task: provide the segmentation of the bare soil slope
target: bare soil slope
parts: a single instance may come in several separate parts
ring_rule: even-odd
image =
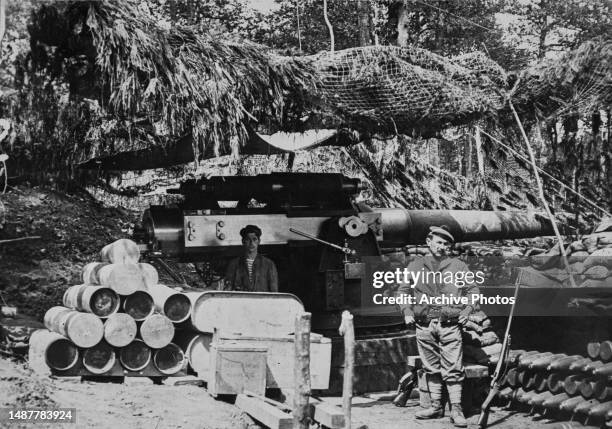
[[[28,314],[41,319],[45,311],[52,306],[61,304],[62,295],[69,286],[82,283],[81,270],[86,263],[95,260],[100,249],[117,238],[124,237],[131,222],[136,218],[136,214],[122,210],[105,208],[84,192],[70,194],[42,188],[19,186],[0,196],[0,240],[37,236],[41,238],[18,242],[0,243],[0,292],[8,304],[17,306],[20,313]]]

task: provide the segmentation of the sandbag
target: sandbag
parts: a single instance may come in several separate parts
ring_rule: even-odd
[[[585,236],[582,241],[587,251],[587,252],[591,253],[596,250],[597,250],[597,244],[598,240],[596,236],[588,235],[590,236]]]
[[[529,259],[530,265],[534,268],[538,270],[546,270],[551,268],[560,267],[562,262],[560,255],[556,254],[552,255],[546,254],[539,254],[541,255],[530,256]]]
[[[605,232],[597,234],[598,240],[598,246],[607,245],[612,245],[612,232]]]
[[[584,263],[579,261],[578,261],[570,264],[570,268],[573,274],[583,274],[585,270],[584,267]]]
[[[550,269],[540,272],[551,279],[559,282],[563,282],[565,280],[569,277],[569,274],[565,268],[550,268]]]
[[[609,269],[612,268],[612,248],[604,248],[593,251],[590,256],[584,261],[584,267],[586,271],[591,267],[599,265],[606,267]]]
[[[608,231],[612,231],[612,217],[608,217],[603,219],[602,220],[595,230],[596,233]]]
[[[585,270],[584,274],[588,279],[601,280],[602,280],[608,277],[610,273],[607,267],[601,265],[597,265],[591,267],[586,270]]]
[[[581,240],[577,240],[573,242],[569,245],[570,252],[584,251],[587,249]]]
[[[494,331],[489,330],[489,331],[484,332],[480,337],[480,345],[483,346],[489,346],[495,344],[499,342],[499,339],[497,335]]]
[[[593,288],[612,287],[612,282],[608,281],[608,279],[602,280],[587,279],[586,281],[581,284],[581,287]]]
[[[483,331],[483,327],[482,327],[474,321],[469,320],[465,323],[464,327],[464,331],[472,331],[477,333],[481,333]]]
[[[578,252],[574,252],[570,255],[568,255],[568,261],[570,264],[578,262],[582,262],[582,263],[590,256],[589,252],[585,251],[576,251]]]
[[[469,320],[474,322],[480,325],[482,325],[483,321],[488,319],[488,316],[481,310],[477,310],[479,311],[472,312],[469,316]]]

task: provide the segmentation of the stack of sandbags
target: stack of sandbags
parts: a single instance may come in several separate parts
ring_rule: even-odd
[[[30,355],[33,360],[43,361],[45,366],[58,375],[85,375],[89,374],[98,375],[132,375],[130,371],[144,375],[175,374],[184,367],[184,355],[179,347],[171,343],[175,333],[174,324],[163,312],[168,311],[175,317],[174,307],[165,305],[171,294],[157,293],[165,288],[158,285],[158,273],[153,266],[139,262],[140,255],[138,245],[131,240],[121,239],[103,248],[100,254],[102,262],[92,262],[83,268],[83,284],[71,287],[64,293],[63,306],[57,306],[48,310],[44,319],[46,330],[41,331],[30,341]]]
[[[569,244],[566,249],[571,271],[576,285],[582,287],[612,287],[612,231],[601,231],[586,236]],[[558,247],[545,253],[530,257],[531,268],[523,268],[523,285],[537,287],[567,287],[571,285],[569,275],[560,255]]]
[[[498,356],[501,350],[501,343],[499,338],[496,333],[492,330],[491,321],[483,311],[477,311],[472,313],[463,328],[462,336],[463,340],[464,361],[487,365]]]

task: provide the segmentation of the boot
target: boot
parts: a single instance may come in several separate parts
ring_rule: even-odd
[[[430,407],[419,411],[415,413],[415,419],[429,419],[440,418],[444,416],[444,409],[440,400],[436,400],[432,399]]]
[[[456,403],[451,405],[451,412],[450,419],[454,426],[463,428],[467,427],[467,421],[464,416],[462,412],[461,405]]]

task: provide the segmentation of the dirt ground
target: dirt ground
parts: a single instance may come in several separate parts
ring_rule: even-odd
[[[15,363],[7,359],[0,359],[0,407],[52,408],[77,408],[77,428],[139,428],[253,429],[261,427],[231,403],[212,398],[204,388],[193,385],[174,385],[180,378],[168,379],[162,385],[155,385],[148,378],[127,378],[124,384],[81,382],[79,378],[60,378],[42,377],[32,373],[23,365]],[[448,418],[420,422],[413,417],[416,407],[396,408],[387,399],[358,397],[353,399],[353,428],[370,429],[400,429],[409,428],[440,429],[451,428]],[[515,429],[520,428],[551,429],[555,426],[552,421],[535,419],[522,413],[497,409],[490,416],[490,427],[497,429]],[[341,405],[341,398],[324,398],[331,403]],[[0,427],[16,428],[21,426],[0,422]],[[477,415],[469,418],[470,426],[474,429]]]
[[[448,414],[443,418],[424,421],[415,419],[413,414],[420,409],[418,405],[402,408],[396,407],[388,401],[362,397],[358,397],[353,399],[352,417],[354,429],[364,425],[371,429],[400,429],[411,428],[436,429],[447,429],[455,427],[449,421]],[[535,419],[520,412],[504,410],[500,408],[495,408],[489,417],[489,427],[493,429],[521,429],[525,428],[542,429],[552,429],[555,425],[553,421]],[[478,415],[475,414],[468,418],[469,428],[476,428]],[[340,405],[342,398],[326,398],[329,402]]]
[[[81,382],[79,377],[61,378],[42,377],[32,373],[22,365],[16,364],[6,359],[0,359],[0,407],[58,408],[76,408],[77,418],[76,427],[83,428],[174,428],[237,429],[258,428],[249,418],[229,403],[216,400],[206,393],[204,388],[191,385],[174,386],[169,380],[165,385],[154,385],[149,378],[127,378],[124,384]],[[0,427],[20,427],[15,425],[7,426],[5,422],[0,422]]]
[[[39,237],[34,239],[0,245],[0,293],[9,304],[18,307],[19,313],[31,315],[41,320],[46,310],[54,305],[60,305],[63,293],[70,286],[82,283],[81,270],[86,263],[97,260],[98,253],[103,246],[121,237],[125,237],[129,228],[136,219],[136,214],[122,210],[103,207],[84,191],[68,193],[37,187],[18,186],[0,196],[0,240],[28,237]]]

